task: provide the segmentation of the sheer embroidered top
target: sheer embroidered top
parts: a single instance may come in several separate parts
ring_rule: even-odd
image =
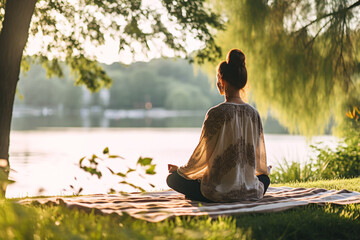
[[[199,143],[195,149],[187,164],[178,168],[177,173],[187,179],[198,179],[201,183],[201,193],[208,199],[217,202],[227,202],[243,200],[261,199],[263,196],[264,188],[263,184],[258,180],[257,175],[267,174],[267,164],[262,124],[260,116],[256,109],[248,104],[240,104],[225,102],[211,108],[207,113],[203,125]]]

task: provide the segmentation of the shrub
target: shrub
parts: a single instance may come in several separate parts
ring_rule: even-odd
[[[359,108],[353,106],[353,110],[348,112],[346,115],[350,120],[350,126],[346,133],[346,137],[341,141],[339,143],[335,150],[330,149],[329,147],[321,148],[312,145],[312,147],[317,153],[316,159],[317,163],[317,167],[320,171],[321,177],[326,179],[337,178],[351,178],[355,177],[360,176],[360,124],[359,117],[360,113]]]
[[[311,145],[312,149],[316,152],[316,157],[311,159],[301,167],[299,162],[292,162],[290,163],[284,159],[282,163],[273,171],[271,179],[273,183],[303,181],[309,181],[321,179],[352,178],[360,176],[360,112],[359,108],[355,107],[346,114],[351,121],[349,126],[351,126],[348,130],[344,139],[339,141],[338,145],[333,149],[327,146]]]
[[[315,180],[320,178],[317,170],[315,169],[313,161],[305,162],[303,166],[301,166],[300,162],[288,162],[284,157],[283,162],[279,163],[279,167],[275,168],[272,172],[271,177],[271,182],[274,183],[295,182],[306,181],[310,181]]]

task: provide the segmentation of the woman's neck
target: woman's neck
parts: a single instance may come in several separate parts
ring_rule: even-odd
[[[240,103],[240,104],[245,103],[242,99],[240,94],[240,90],[236,89],[226,82],[225,83],[225,89],[224,93],[225,97],[225,102]]]
[[[225,102],[240,103],[240,104],[245,103],[240,96],[240,94],[225,94]]]

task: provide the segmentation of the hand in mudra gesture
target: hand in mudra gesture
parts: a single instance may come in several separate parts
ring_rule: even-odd
[[[168,169],[169,173],[175,172],[178,168],[178,166],[170,164],[168,164]]]

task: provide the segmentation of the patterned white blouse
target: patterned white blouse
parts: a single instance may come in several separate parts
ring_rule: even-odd
[[[178,168],[177,172],[185,178],[191,180],[198,179],[201,183],[201,193],[208,199],[217,202],[227,202],[243,200],[262,199],[265,186],[258,180],[257,175],[268,174],[265,147],[262,124],[260,116],[256,109],[248,104],[241,104],[225,102],[210,109],[207,113],[202,127],[202,131],[199,143],[189,160],[185,165]]]

